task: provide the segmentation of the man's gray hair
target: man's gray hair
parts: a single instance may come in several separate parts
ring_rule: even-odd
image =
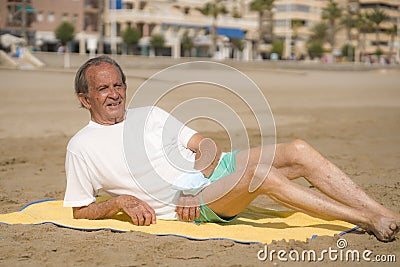
[[[126,85],[126,77],[121,68],[119,64],[113,59],[107,56],[102,55],[104,56],[100,56],[93,58],[92,58],[85,62],[78,70],[75,77],[75,90],[76,94],[82,93],[86,95],[88,95],[89,91],[88,86],[88,82],[86,76],[86,70],[91,66],[97,66],[103,63],[107,63],[115,67],[119,73],[121,77],[123,84]]]

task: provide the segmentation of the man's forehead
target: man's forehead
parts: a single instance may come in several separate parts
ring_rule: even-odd
[[[91,73],[93,69],[102,68],[102,69],[106,68],[109,69],[113,69],[118,72],[116,67],[111,64],[107,62],[102,62],[100,63],[91,65],[87,68],[86,73]],[[97,69],[96,72],[98,71]]]
[[[99,79],[107,77],[103,75],[105,74],[104,71],[105,71],[108,73],[116,72],[115,73],[119,76],[117,77],[122,79],[122,77],[120,77],[120,74],[115,66],[111,64],[106,62],[102,62],[102,63],[88,67],[85,74],[87,75],[88,81],[90,81],[94,78],[97,78],[92,81],[95,82]]]

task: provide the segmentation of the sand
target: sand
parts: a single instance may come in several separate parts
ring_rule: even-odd
[[[297,138],[304,139],[341,168],[367,192],[381,203],[396,212],[400,212],[400,169],[398,165],[400,161],[400,71],[395,69],[362,71],[343,71],[295,70],[251,68],[240,64],[240,69],[257,83],[269,102],[275,118],[278,142],[285,142]],[[28,202],[48,198],[62,199],[65,187],[65,174],[64,165],[66,144],[71,136],[88,122],[88,111],[80,109],[73,92],[74,69],[68,70],[46,68],[42,70],[18,70],[0,69],[0,91],[1,95],[0,124],[0,213],[14,212]],[[270,261],[258,261],[257,254],[264,245],[245,245],[227,241],[192,241],[175,237],[158,237],[138,232],[116,233],[109,231],[86,232],[60,228],[52,225],[28,226],[14,226],[0,225],[0,266],[137,266],[141,265],[182,266],[258,266],[272,265]],[[400,236],[394,242],[382,243],[366,233],[344,235],[350,249],[371,250],[374,255],[394,255],[400,262]],[[302,250],[313,249],[319,252],[330,247],[335,249],[337,237],[317,237],[314,241],[302,242],[287,240],[278,240],[268,245],[269,249]],[[144,79],[160,69],[154,68],[127,70],[130,97]],[[230,146],[221,133],[206,125],[197,129],[216,139],[225,149]],[[347,265],[352,266],[365,266],[366,262],[354,262],[332,261],[326,256],[325,266]],[[278,207],[269,200],[261,197],[255,200],[254,205]],[[259,144],[258,130],[249,128],[252,146]],[[182,93],[162,103],[169,108],[183,96]],[[289,266],[296,263],[273,260],[274,266]],[[242,109],[239,114],[245,118],[252,117]],[[183,95],[188,99],[192,95]]]

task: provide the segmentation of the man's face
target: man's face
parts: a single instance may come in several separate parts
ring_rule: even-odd
[[[81,102],[91,113],[91,118],[93,121],[103,125],[112,125],[120,122],[124,120],[125,116],[126,91],[126,87],[123,83],[122,78],[115,67],[108,63],[102,63],[99,65],[94,65],[89,67],[86,71],[86,76],[88,83],[88,97],[83,94],[78,95]]]

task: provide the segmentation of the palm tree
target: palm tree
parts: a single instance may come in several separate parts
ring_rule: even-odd
[[[372,12],[367,14],[367,17],[374,25],[375,30],[377,47],[377,51],[380,51],[380,37],[379,39],[380,25],[381,23],[386,20],[389,19],[389,16],[382,10],[378,8],[374,8]]]
[[[260,45],[263,44],[263,19],[265,14],[267,15],[270,28],[268,29],[270,33],[271,37],[271,44],[273,41],[273,25],[272,10],[274,2],[274,0],[253,0],[250,4],[250,10],[258,12],[258,35],[257,46],[255,50],[257,51],[257,55],[258,57]]]
[[[329,28],[327,24],[323,22],[321,22],[317,24],[311,29],[311,34],[309,38],[309,42],[319,42],[323,44],[328,38],[328,30]]]
[[[388,29],[386,33],[390,36],[390,47],[389,56],[392,57],[394,48],[394,44],[395,38],[396,37],[398,32],[398,28],[396,24],[395,24],[390,28]]]
[[[329,31],[328,41],[332,48],[333,49],[334,49],[335,41],[335,36],[337,31],[337,27],[336,22],[342,15],[342,11],[343,10],[338,7],[337,3],[333,2],[333,0],[329,0],[327,7],[324,8],[322,12],[322,17],[323,19],[328,21]]]
[[[298,29],[304,26],[303,21],[296,19],[295,19],[291,21],[291,27],[293,30],[294,48],[294,52],[295,56],[297,52],[297,50],[296,50],[299,37]]]
[[[211,51],[211,55],[214,56],[216,49],[217,29],[217,20],[219,15],[222,14],[227,14],[228,12],[223,2],[225,2],[222,0],[213,0],[215,1],[205,3],[201,8],[197,8],[203,15],[210,16],[212,17],[211,36],[212,40]]]
[[[236,48],[236,51],[234,51],[235,54],[233,55],[235,59],[236,58],[240,58],[242,57],[242,53],[245,47],[245,41],[243,39],[237,38],[233,38],[232,37],[231,42],[234,48]],[[238,51],[239,53],[239,54],[237,53]]]
[[[327,24],[323,22],[321,22],[317,24],[311,29],[311,34],[310,36],[307,44],[309,53],[312,58],[316,56],[318,57],[322,56],[323,50],[323,45],[326,41],[328,38],[328,30],[329,28]]]
[[[361,45],[361,58],[363,58],[366,52],[366,34],[372,31],[373,31],[373,25],[372,21],[369,20],[367,13],[359,13],[357,17],[355,26],[358,31],[357,38],[357,42],[362,44]],[[362,40],[360,43],[360,34],[362,34]]]
[[[190,35],[189,37],[189,32],[186,30],[183,35],[181,39],[182,48],[183,48],[185,58],[186,57],[191,56],[191,51],[194,46],[194,42],[192,37]]]
[[[352,60],[353,56],[352,52],[353,52],[352,40],[353,40],[351,32],[353,28],[355,28],[357,21],[355,17],[352,13],[349,12],[341,19],[340,24],[341,25],[346,29],[347,41],[346,40],[347,45],[346,47],[348,48],[347,55],[348,59]]]

